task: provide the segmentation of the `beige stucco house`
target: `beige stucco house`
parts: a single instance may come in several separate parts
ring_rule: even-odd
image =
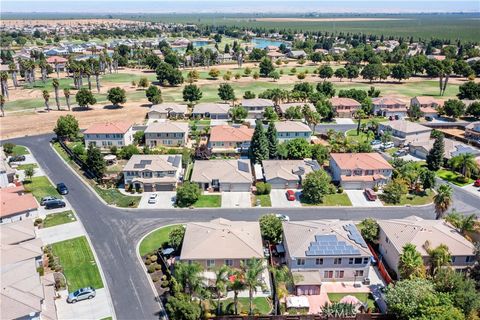
[[[188,123],[183,122],[164,121],[166,122],[154,122],[149,124],[144,132],[145,134],[145,144],[151,148],[156,148],[154,147],[161,146],[176,147],[183,146],[186,144],[188,137],[188,129],[189,131]]]
[[[306,175],[309,173],[320,169],[319,163],[315,160],[263,160],[262,163],[265,181],[271,185],[273,189],[285,189],[292,188],[296,189],[301,188],[302,182]]]
[[[390,132],[392,136],[392,140],[395,146],[408,146],[411,142],[429,141],[432,129],[430,128],[414,122],[403,120],[396,120],[394,121],[385,122],[379,124],[378,130],[381,135],[386,132]]]
[[[195,161],[191,178],[191,181],[199,184],[202,190],[226,192],[232,191],[243,192],[249,192],[251,189],[253,178],[250,162],[249,160],[232,160],[223,159],[219,160],[199,160]]]

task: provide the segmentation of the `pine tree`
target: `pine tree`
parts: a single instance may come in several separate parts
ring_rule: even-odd
[[[270,121],[268,129],[266,135],[267,135],[268,143],[269,155],[270,159],[278,157],[277,156],[277,150],[278,144],[277,133],[274,121]]]
[[[261,121],[257,119],[255,129],[252,138],[250,148],[250,158],[253,164],[259,163],[263,160],[269,159],[269,145],[267,137]]]
[[[444,156],[444,141],[442,133],[435,138],[435,141],[433,145],[426,158],[427,166],[429,170],[435,171],[439,170],[442,165]]]
[[[102,177],[105,172],[106,168],[105,161],[104,163],[103,157],[99,149],[91,144],[90,144],[88,149],[87,152],[87,159],[86,163],[90,170],[98,177]]]

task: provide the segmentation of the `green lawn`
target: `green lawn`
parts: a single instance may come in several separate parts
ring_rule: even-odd
[[[16,167],[16,170],[25,170],[30,167],[36,169],[34,168],[38,168],[38,165],[36,163],[32,163],[30,164],[23,164]]]
[[[85,236],[80,237],[52,244],[53,254],[58,257],[61,264],[64,270],[64,274],[66,278],[69,292],[72,292],[80,288],[90,286],[96,289],[103,288],[103,283],[99,271],[89,244]]]
[[[382,201],[385,206],[402,205],[408,205],[415,206],[428,204],[433,202],[433,198],[435,194],[432,190],[428,190],[425,192],[420,193],[422,194],[418,194],[410,193],[406,195],[402,195],[400,202],[400,203],[396,204],[392,204]],[[381,195],[380,198],[381,200]]]
[[[139,252],[141,256],[143,256],[161,247],[164,243],[168,242],[168,238],[170,231],[179,225],[172,225],[170,226],[162,227],[149,234],[144,238],[140,244],[139,248]]]
[[[361,131],[360,132],[358,136],[357,134],[357,130],[355,129],[351,129],[346,132],[347,139],[350,141],[355,142],[363,142],[368,141],[368,135],[365,133]]]
[[[338,302],[345,296],[349,295],[354,296],[363,302],[367,302],[369,307],[372,309],[376,308],[375,307],[375,302],[373,298],[370,293],[327,293],[328,295],[329,300],[333,303],[334,302]]]
[[[303,206],[352,206],[352,204],[347,194],[345,193],[340,194],[336,193],[337,194],[331,194],[324,196],[324,199],[322,203],[318,204],[312,204],[306,203],[301,200]]]
[[[253,300],[253,308],[255,314],[266,315],[270,314],[271,310],[272,310],[272,306],[268,299],[264,297],[254,297]],[[249,298],[245,297],[238,297],[238,310],[239,314],[248,314],[249,310]],[[223,304],[223,308],[226,310],[232,311],[234,310],[233,301],[232,297],[221,301],[224,303]]]
[[[26,155],[30,154],[26,147],[18,145],[16,145],[13,149],[12,153],[14,154],[12,155]]]
[[[33,177],[31,181],[25,181],[24,184],[26,191],[31,192],[39,203],[41,199],[46,196],[54,196],[58,198],[63,198],[56,189],[44,175],[39,177]]]
[[[221,195],[201,195],[198,200],[197,200],[193,206],[197,208],[205,208],[220,207],[221,205]]]
[[[257,200],[260,200],[260,203],[261,207],[271,207],[271,199],[269,194],[265,195],[257,195],[255,196],[255,200],[254,205],[256,205]]]
[[[47,215],[46,217],[43,221],[43,227],[46,228],[55,226],[72,222],[76,221],[75,214],[74,216],[73,211],[69,210],[67,211],[61,212]]]
[[[465,186],[473,183],[474,181],[475,180],[469,178],[467,182],[463,183],[464,182],[459,182],[457,179],[462,176],[462,175],[456,172],[449,170],[445,169],[441,169],[437,171],[437,176],[442,179],[452,183],[459,186]]]

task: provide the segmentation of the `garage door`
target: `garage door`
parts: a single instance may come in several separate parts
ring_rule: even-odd
[[[172,191],[174,190],[174,186],[169,184],[156,184],[155,188],[157,192],[158,191]]]
[[[342,182],[342,186],[346,189],[364,189],[364,183],[362,182]]]
[[[152,185],[150,184],[144,184],[144,192],[152,192],[153,190]]]

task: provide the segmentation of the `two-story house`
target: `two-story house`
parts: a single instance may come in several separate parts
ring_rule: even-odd
[[[390,180],[392,174],[393,168],[379,153],[332,153],[330,156],[330,169],[332,176],[332,180],[340,183],[341,186],[346,189],[360,189],[371,188],[385,184]]]
[[[129,145],[133,143],[133,128],[132,130],[133,123],[129,121],[118,121],[120,122],[115,122],[97,123],[92,125],[87,129],[83,132],[86,147],[92,145],[101,149],[105,150],[115,146],[119,148]]]
[[[209,140],[208,145],[212,150],[213,153],[236,153],[249,150],[249,149],[254,130],[243,125],[237,127],[233,127],[228,125],[219,125],[211,128],[210,132],[210,136]]]
[[[285,250],[286,262],[294,277],[296,295],[319,295],[322,282],[335,281],[361,281],[369,276],[369,269],[371,262],[371,254],[367,245],[353,222],[335,219],[333,220],[295,221],[283,222],[283,243]]]
[[[410,143],[428,141],[430,137],[432,129],[423,125],[409,121],[403,120],[396,120],[379,124],[378,131],[381,135],[386,133],[390,131],[392,140],[395,146],[408,146]]]
[[[145,144],[151,148],[154,148],[158,146],[163,146],[176,147],[183,146],[186,144],[188,136],[188,123],[184,122],[177,122],[167,121],[165,122],[154,122],[149,124],[144,132],[145,134]]]
[[[133,155],[124,167],[122,171],[123,173],[125,186],[132,184],[135,189],[142,189],[146,192],[157,191],[170,191],[175,190],[181,174],[182,166],[182,155]]]
[[[339,97],[333,97],[329,99],[329,100],[333,107],[335,111],[337,117],[344,118],[353,118],[357,110],[361,109],[361,104],[357,101],[353,99],[349,98]]]
[[[262,119],[266,107],[274,107],[274,104],[272,100],[259,98],[254,98],[252,99],[243,99],[241,102],[241,106],[247,110],[247,118],[250,119]]]
[[[412,106],[418,106],[423,114],[424,117],[438,118],[438,108],[443,106],[444,102],[441,100],[428,96],[417,96],[413,98],[412,98],[410,102],[411,107]]]
[[[396,120],[405,118],[407,115],[407,106],[405,102],[395,97],[391,97],[387,96],[388,97],[383,97],[373,98],[372,101],[374,112],[377,115],[391,118]]]
[[[424,261],[425,266],[429,266],[430,257],[428,253],[428,249],[433,249],[442,244],[447,245],[451,258],[451,266],[458,270],[464,270],[475,263],[474,245],[466,239],[451,225],[442,219],[438,220],[425,220],[416,216],[412,216],[401,219],[378,220],[379,228],[379,250],[383,259],[388,265],[399,277],[398,265],[400,257],[403,252],[403,247],[409,243],[415,245],[417,250],[421,255]]]
[[[299,121],[280,121],[275,123],[277,134],[277,138],[280,143],[297,138],[306,139],[304,140],[310,141],[312,132],[310,127],[304,123]]]

